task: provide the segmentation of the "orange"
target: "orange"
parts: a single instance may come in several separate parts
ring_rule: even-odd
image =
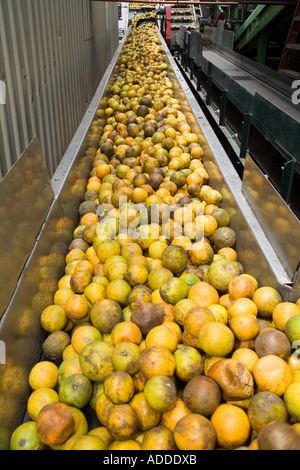
[[[68,318],[65,312],[65,309],[59,305],[50,305],[43,310],[41,314],[41,324],[44,330],[51,333],[55,331],[62,330],[65,328],[68,322]]]
[[[150,429],[158,425],[161,419],[161,413],[151,408],[146,399],[144,392],[139,392],[134,395],[130,402],[130,404],[135,411],[137,415],[138,419],[138,426],[140,430],[145,431]]]
[[[107,430],[104,426],[100,426],[95,428],[88,432],[88,435],[94,435],[98,436],[108,447],[111,444],[112,440],[112,439]]]
[[[148,332],[146,336],[145,343],[146,349],[154,345],[161,345],[167,347],[172,353],[176,350],[178,343],[178,337],[176,333],[166,326],[162,324],[157,326],[153,328]]]
[[[229,319],[233,318],[235,315],[242,314],[251,314],[257,316],[258,314],[258,309],[256,305],[251,299],[245,298],[239,298],[229,303],[227,310]]]
[[[234,449],[245,444],[249,437],[251,428],[248,416],[244,410],[237,406],[225,403],[218,406],[218,407],[214,412],[211,418],[211,422],[216,432],[218,445],[226,449]]]
[[[130,374],[124,371],[113,371],[105,380],[103,390],[107,398],[114,404],[120,404],[129,402],[132,397],[134,393],[134,383],[132,378]]]
[[[129,404],[125,403],[125,404],[114,405],[110,410],[107,416],[106,425],[108,431],[114,440],[131,440],[137,431],[138,429],[138,419],[137,415],[135,411]]]
[[[106,450],[107,448],[106,444],[97,436],[93,435],[83,435],[77,437],[70,450],[74,451],[77,450]]]
[[[76,293],[70,288],[72,287],[62,287],[57,290],[54,295],[54,299],[53,300],[55,305],[58,305],[64,308],[68,299]]]
[[[176,362],[174,357],[172,353],[169,349],[164,346],[159,345],[155,345],[148,348],[143,349],[141,354],[139,363],[140,367],[140,371],[144,376],[147,380],[156,375],[160,375],[172,377],[174,373],[176,368]]]
[[[275,327],[280,330],[283,331],[285,330],[285,326],[288,320],[292,317],[296,315],[300,315],[300,309],[295,303],[289,302],[279,302],[274,308],[272,316]]]
[[[106,426],[107,417],[109,412],[115,405],[111,402],[110,401],[102,391],[96,402],[96,407],[95,409],[97,417],[100,423],[104,426]]]
[[[58,368],[53,362],[47,361],[41,361],[36,364],[31,370],[29,376],[29,384],[32,389],[35,390],[39,388],[49,388],[53,389],[56,387],[58,380]]]
[[[80,260],[81,259],[86,259],[86,256],[84,251],[78,248],[73,248],[75,249],[70,250],[66,256],[65,259],[65,264],[68,265],[72,260],[76,259]]]
[[[140,344],[143,338],[142,333],[139,327],[134,323],[130,321],[125,321],[116,324],[113,328],[111,332],[111,341],[114,346],[122,342],[132,342],[138,345]]]
[[[193,413],[189,413],[181,418],[177,423],[174,430],[174,437],[176,445],[179,450],[214,450],[216,443],[216,432],[212,424],[209,419],[199,414]]]
[[[140,444],[136,441],[132,439],[131,440],[119,441],[113,441],[110,445],[108,449],[111,450],[115,451],[116,450],[140,450],[141,448]]]
[[[237,348],[233,353],[231,357],[234,359],[238,360],[240,362],[245,365],[250,372],[253,372],[253,368],[255,364],[258,360],[259,358],[255,351],[251,349],[247,348]]]
[[[74,267],[74,272],[79,271],[86,271],[90,273],[92,275],[94,275],[94,269],[93,265],[90,260],[86,259],[84,260],[82,260],[78,261]],[[90,248],[92,248],[91,246]]]
[[[280,396],[284,394],[286,390],[293,380],[292,372],[287,363],[281,358],[277,356],[273,355],[267,355],[262,357],[254,364],[253,371],[253,376],[256,383],[258,387],[261,391],[269,391],[274,393]]]
[[[162,417],[161,424],[169,429],[173,432],[174,432],[176,425],[181,418],[186,415],[191,413],[191,410],[187,407],[182,399],[178,398],[173,409],[162,414]]]
[[[67,315],[70,319],[70,320],[75,321],[83,319],[88,314],[89,308],[88,302],[83,294],[75,294],[68,298],[68,299],[65,306],[65,310]]]
[[[280,294],[277,290],[272,287],[268,286],[264,286],[257,289],[254,293],[252,299],[257,306],[259,314],[264,317],[271,317],[275,307],[278,303],[282,302],[282,298]]]
[[[230,328],[226,325],[222,323],[213,321],[205,324],[201,327],[199,334],[199,343],[200,347],[204,352],[210,356],[220,356],[224,357],[228,355],[233,349],[235,340],[234,335]]]
[[[235,250],[233,248],[229,247],[224,247],[219,250],[218,249],[218,254],[220,254],[225,257],[225,259],[231,260],[232,261],[236,261],[237,259],[237,254]]]
[[[78,356],[78,355],[74,349],[71,343],[64,349],[62,357],[63,361],[69,358],[74,356]]]
[[[84,295],[90,304],[94,305],[97,301],[102,300],[106,298],[105,287],[105,286],[98,282],[90,282],[92,283],[88,284],[84,290]]]
[[[84,214],[80,220],[80,225],[84,225],[97,224],[99,221],[99,219],[96,213],[86,213],[85,216]]]
[[[229,294],[227,293],[222,295],[221,295],[219,299],[219,304],[223,306],[224,306],[227,310],[229,306],[232,302],[232,301]]]
[[[253,339],[259,334],[260,330],[259,324],[258,320],[256,316],[248,313],[244,313],[242,314],[238,314],[231,318],[230,323],[230,327],[236,337],[240,341],[248,341]]]
[[[30,417],[33,421],[37,421],[40,412],[43,407],[48,404],[53,403],[59,402],[59,397],[57,392],[51,388],[45,387],[43,388],[39,388],[33,391],[29,397],[27,403],[27,410]]]
[[[76,423],[72,411],[66,404],[58,402],[50,403],[43,407],[40,412],[37,421],[37,431],[40,438],[47,446],[57,446],[63,444],[71,435],[74,432]]]
[[[92,325],[88,324],[78,325],[75,329],[74,327],[73,333],[71,339],[71,344],[75,352],[79,355],[82,350],[88,343],[102,339],[102,335],[100,331]]]
[[[219,303],[219,295],[217,290],[213,286],[206,282],[198,282],[191,287],[188,294],[188,299],[193,300],[201,307],[207,307],[213,304]]]
[[[241,275],[235,277],[229,282],[228,287],[228,292],[230,295],[232,299],[243,298],[249,298],[251,299],[256,289],[256,285],[250,278],[246,276]]]

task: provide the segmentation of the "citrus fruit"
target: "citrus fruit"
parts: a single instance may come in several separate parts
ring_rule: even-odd
[[[284,393],[283,399],[287,410],[290,416],[298,421],[300,420],[300,407],[299,403],[300,391],[300,382],[294,382],[289,385]]]
[[[198,282],[190,288],[188,295],[188,299],[193,300],[201,307],[207,307],[213,304],[219,303],[219,295],[217,290],[213,286],[206,282]]]
[[[184,318],[183,325],[186,330],[193,336],[198,337],[201,328],[204,324],[215,321],[215,318],[212,312],[208,308],[204,307],[193,307],[187,311]]]
[[[119,441],[116,440],[114,441],[110,444],[108,449],[113,451],[120,450],[140,450],[141,448],[140,444],[136,441],[132,439],[131,440]]]
[[[75,294],[68,298],[65,307],[66,314],[70,320],[75,321],[81,320],[86,317],[89,311],[89,305],[87,300],[84,295],[80,294]]]
[[[170,450],[176,450],[176,447],[173,434],[169,429],[162,425],[159,425],[145,432],[142,442],[141,446],[141,450],[161,450],[165,451]]]
[[[256,338],[260,330],[259,323],[256,316],[248,313],[240,313],[231,318],[230,323],[230,327],[236,337],[240,341],[248,341]]]
[[[261,391],[269,391],[275,393],[280,396],[283,395],[286,390],[291,383],[293,379],[292,372],[287,363],[283,359],[278,356],[272,354],[260,358],[255,364],[253,368],[253,376],[255,381],[257,385]]]
[[[250,398],[252,396],[254,389],[254,383],[252,375],[245,365],[233,358],[222,358],[222,359],[213,363],[209,368],[207,372],[207,376],[213,379],[218,384],[222,391],[222,395],[225,400],[242,400]]]
[[[68,318],[65,311],[63,307],[54,304],[47,307],[42,311],[41,316],[41,324],[45,331],[50,332],[50,333],[54,331],[63,330],[67,324]]]
[[[113,404],[117,404],[128,403],[132,397],[134,393],[134,384],[131,375],[124,371],[113,371],[104,381],[104,385],[103,390],[106,396]]]
[[[95,409],[97,417],[100,423],[104,426],[106,426],[107,417],[109,412],[115,405],[111,402],[108,399],[104,393],[103,391],[99,396],[96,401],[96,405]]]
[[[149,274],[148,279],[148,284],[151,290],[154,291],[160,288],[163,283],[164,282],[168,279],[173,277],[173,273],[168,269],[163,267],[153,269]]]
[[[291,302],[280,302],[273,308],[272,318],[276,328],[280,329],[278,330],[284,331],[286,323],[291,317],[295,316],[300,315],[300,311],[299,307],[295,304]]]
[[[256,305],[251,299],[245,298],[240,298],[230,302],[227,308],[228,318],[230,319],[236,315],[245,313],[250,314],[257,316],[258,314],[258,309]]]
[[[295,341],[300,340],[300,313],[299,315],[295,315],[288,319],[286,323],[285,322],[285,327],[284,331],[290,342],[292,343]]]
[[[27,410],[28,414],[33,421],[37,421],[39,414],[43,407],[51,403],[55,403],[59,401],[59,397],[57,392],[51,388],[38,388],[31,393],[28,399],[27,404]]]
[[[131,322],[135,323],[139,328],[143,335],[147,335],[148,332],[154,327],[159,325],[163,322],[164,318],[164,311],[160,305],[151,302],[147,302],[139,305],[133,308],[131,316]]]
[[[254,365],[258,360],[259,358],[257,354],[254,350],[247,348],[237,348],[233,353],[231,357],[233,359],[235,359],[245,365],[250,372],[254,371],[253,370]]]
[[[202,350],[207,354],[211,356],[227,356],[233,349],[235,339],[233,333],[228,326],[222,323],[213,321],[215,322],[209,322],[203,325],[200,330],[199,335],[199,343]]]
[[[245,411],[237,406],[225,403],[224,404],[220,404],[211,417],[211,422],[216,432],[218,444],[222,447],[228,449],[234,449],[245,444],[249,437],[251,428],[248,416]]]
[[[125,341],[115,345],[115,348],[112,355],[112,361],[115,371],[124,371],[132,375],[133,375],[139,371],[139,362],[141,351],[138,345],[129,341]]]
[[[115,325],[123,320],[123,314],[122,309],[119,303],[112,299],[104,299],[96,302],[92,307],[90,311],[90,320],[93,326],[101,332],[104,333],[110,333]]]
[[[88,343],[102,339],[101,333],[98,329],[93,326],[89,324],[82,325],[78,325],[73,331],[71,338],[71,344],[75,352],[79,355],[82,350]]]
[[[75,450],[106,450],[107,448],[106,444],[97,436],[93,435],[86,435],[82,436],[78,436],[74,443],[73,444],[70,450],[74,451]]]
[[[63,444],[72,433],[75,427],[75,421],[72,412],[66,404],[58,402],[46,405],[41,411],[37,420],[37,430],[39,438],[48,446],[53,446]]]
[[[275,450],[279,451],[286,450],[300,450],[300,437],[292,426],[288,423],[283,422],[279,421],[274,421],[269,423],[261,429],[257,436],[257,442],[259,450]]]
[[[54,389],[58,381],[58,367],[53,362],[47,361],[41,361],[36,364],[31,370],[29,376],[29,384],[32,389],[35,390],[39,388],[50,388]]]
[[[267,424],[272,421],[278,421],[287,422],[288,418],[287,410],[285,405],[283,401],[277,394],[267,391],[256,393],[251,399],[248,407],[247,412],[251,426],[257,433]]]
[[[84,375],[88,378],[93,381],[99,381],[103,380],[107,377],[113,372],[112,357],[114,347],[111,343],[103,341],[95,341],[88,344],[84,347],[79,356],[79,360],[80,366]]]
[[[116,324],[113,328],[111,332],[111,341],[114,346],[116,346],[120,343],[129,342],[139,345],[143,339],[141,330],[137,324],[132,321],[123,321]]]
[[[167,347],[172,353],[176,350],[178,343],[178,338],[177,334],[165,325],[161,324],[151,329],[146,336],[145,340],[145,344],[146,348],[148,348],[154,345],[161,345]]]
[[[140,371],[147,380],[156,375],[162,375],[171,377],[174,373],[176,368],[176,362],[174,357],[171,351],[167,347],[159,345],[155,345],[148,348],[142,350],[139,362]]]
[[[93,391],[93,387],[91,382],[88,378],[81,374],[75,374],[69,376],[64,379],[60,385],[59,390],[59,398],[60,402],[64,403],[71,406],[76,407],[80,409],[87,405],[92,397]]]
[[[220,292],[227,292],[230,283],[239,273],[239,266],[237,262],[228,260],[224,258],[225,259],[217,259],[211,263],[207,272],[207,276],[208,282]]]
[[[178,398],[173,409],[169,411],[162,414],[161,424],[169,429],[173,432],[178,421],[184,416],[191,413],[191,410],[187,407],[182,399]]]
[[[132,290],[132,288],[128,282],[127,282],[123,279],[115,279],[109,283],[107,287],[106,292],[107,298],[113,300],[117,302],[122,306],[126,306],[128,302],[128,298]]]
[[[195,348],[191,346],[184,346],[178,347],[174,353],[174,357],[176,362],[176,370],[175,372],[178,377],[185,382],[190,381],[194,377],[203,373],[204,368],[204,364],[203,359],[200,352]]]
[[[182,299],[176,304],[175,305],[174,312],[174,316],[176,321],[179,325],[183,325],[184,321],[184,318],[186,313],[190,308],[195,307],[198,305],[194,300],[190,299]]]
[[[151,408],[146,399],[144,392],[139,392],[134,395],[130,402],[130,404],[135,411],[137,415],[138,421],[138,426],[141,431],[146,431],[158,425],[161,419],[161,413]]]
[[[160,287],[159,291],[161,296],[164,301],[173,305],[177,304],[181,300],[187,297],[189,289],[187,284],[183,279],[175,277],[171,277],[171,278],[165,281]]]
[[[249,277],[242,275],[235,277],[229,282],[228,287],[228,291],[232,299],[243,298],[249,298],[251,299],[256,289],[256,284]]]
[[[174,430],[174,437],[176,445],[179,450],[214,450],[216,445],[216,432],[210,420],[204,416],[195,413],[191,413],[182,417],[177,423]]]
[[[169,411],[174,408],[177,398],[177,392],[176,387],[171,377],[163,375],[156,375],[149,378],[146,383],[144,390],[145,399],[151,408],[159,413],[163,413]]]
[[[128,440],[132,438],[135,434],[138,428],[138,419],[137,415],[135,411],[128,403],[124,404],[113,405],[113,406],[108,413],[106,422],[106,426],[109,433],[113,439],[118,440]]]
[[[204,376],[198,376],[193,378],[186,384],[184,388],[182,397],[185,404],[193,413],[197,413],[206,417],[210,417],[215,410],[219,405],[221,401],[221,390],[216,382],[212,379],[208,377]]]
[[[15,429],[12,434],[10,440],[10,450],[44,450],[46,446],[41,440],[38,435],[37,430],[37,426],[35,421],[29,421],[22,424]]]
[[[282,298],[280,294],[277,290],[272,287],[268,286],[264,286],[257,289],[254,293],[252,299],[256,305],[258,309],[259,314],[264,317],[271,317],[274,309],[277,304],[282,302]]]
[[[51,360],[58,360],[62,358],[62,354],[65,349],[71,342],[70,337],[68,333],[64,331],[55,331],[50,333],[43,343],[42,348],[44,355]]]
[[[280,357],[287,360],[290,355],[291,351],[291,345],[287,337],[283,331],[278,330],[275,328],[263,328],[255,339],[254,347],[256,352],[259,357],[261,357],[272,354]]]

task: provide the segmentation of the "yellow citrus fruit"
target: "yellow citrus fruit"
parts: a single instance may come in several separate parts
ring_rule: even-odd
[[[85,346],[89,343],[102,339],[102,335],[100,331],[92,325],[88,324],[81,325],[79,324],[73,331],[71,339],[71,344],[75,352],[79,354]]]
[[[218,322],[210,322],[203,325],[200,330],[199,337],[199,344],[201,349],[207,354],[211,356],[220,356],[224,357],[228,355],[232,350],[234,345],[235,339],[234,335],[230,328],[226,325],[222,323]]]
[[[56,387],[58,380],[58,368],[53,362],[49,361],[41,361],[36,364],[31,370],[29,376],[29,384],[32,389],[35,390],[39,388],[49,388],[53,389]]]
[[[30,417],[33,421],[37,421],[39,413],[44,406],[53,403],[59,402],[59,395],[54,389],[45,387],[46,388],[39,388],[33,391],[29,397],[27,403],[27,410]]]

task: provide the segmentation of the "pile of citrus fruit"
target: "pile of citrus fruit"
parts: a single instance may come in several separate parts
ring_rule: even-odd
[[[15,429],[11,437],[11,449],[98,450],[192,450],[237,449],[269,450],[300,449],[300,360],[297,353],[297,345],[300,338],[300,302],[285,301],[273,286],[260,286],[251,274],[245,273],[235,250],[236,233],[230,226],[230,215],[222,206],[222,194],[209,185],[209,176],[202,163],[208,148],[204,136],[193,132],[176,94],[176,87],[170,79],[167,61],[154,25],[143,25],[132,30],[124,45],[109,83],[106,96],[102,99],[89,133],[89,146],[95,153],[84,199],[79,208],[79,223],[65,259],[65,273],[59,280],[52,304],[46,307],[41,314],[41,325],[48,334],[43,346],[43,359],[32,368],[29,377],[31,391],[27,404],[28,420]]]

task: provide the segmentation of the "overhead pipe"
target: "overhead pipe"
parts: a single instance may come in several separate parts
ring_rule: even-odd
[[[151,6],[164,4],[183,5],[198,5],[225,6],[252,5],[258,5],[271,6],[275,5],[282,6],[296,6],[296,1],[262,1],[252,0],[224,1],[220,2],[214,1],[198,1],[176,0],[166,0],[161,2],[150,0],[135,0],[133,3],[132,0],[124,0],[121,2],[118,0],[111,0],[111,2],[122,3],[150,4]],[[92,2],[105,2],[108,0],[89,0]]]

